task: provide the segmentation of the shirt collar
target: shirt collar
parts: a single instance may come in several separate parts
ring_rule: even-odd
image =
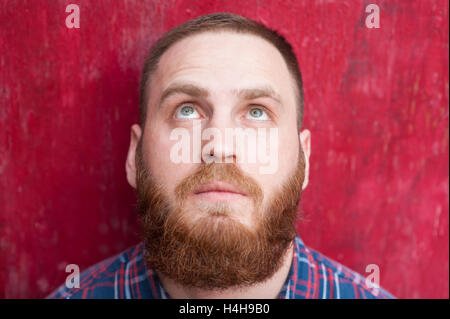
[[[312,270],[313,266],[312,257],[308,248],[304,244],[300,237],[296,236],[294,242],[294,251],[290,270],[285,282],[278,296],[278,299],[297,299],[310,298],[314,295],[315,287],[312,282]]]

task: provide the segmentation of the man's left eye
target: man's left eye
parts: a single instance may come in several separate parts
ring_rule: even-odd
[[[269,120],[269,118],[266,112],[262,108],[256,107],[252,107],[248,112],[246,116],[247,119],[258,120]]]

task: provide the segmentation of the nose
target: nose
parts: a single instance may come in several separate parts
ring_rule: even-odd
[[[236,155],[232,148],[231,148],[226,145],[220,145],[220,143],[216,142],[216,137],[210,147],[205,147],[202,152],[202,161],[205,163],[236,163]]]
[[[234,124],[231,120],[227,120],[222,116],[217,115],[211,119],[207,126],[204,127],[202,134],[202,161],[205,163],[236,163],[236,155],[234,137],[235,139],[234,128]]]

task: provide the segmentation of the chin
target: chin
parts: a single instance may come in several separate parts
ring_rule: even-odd
[[[250,225],[251,216],[254,209],[253,206],[239,204],[234,202],[218,201],[201,201],[197,200],[188,204],[184,208],[184,214],[193,222],[199,222],[199,219],[217,220],[217,222],[235,221],[248,227],[252,227]]]

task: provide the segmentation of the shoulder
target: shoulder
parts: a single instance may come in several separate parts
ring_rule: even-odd
[[[334,260],[304,245],[301,239],[297,237],[295,244],[295,249],[298,268],[303,270],[303,279],[309,289],[304,292],[311,298],[326,298],[349,299],[387,299],[394,298],[391,294],[379,286],[375,286],[366,280],[363,276]]]
[[[69,287],[65,284],[62,285],[49,295],[46,299],[74,299],[97,298],[124,298],[123,295],[130,291],[129,286],[131,283],[128,279],[131,274],[135,275],[146,271],[144,263],[142,260],[143,256],[143,245],[140,243],[116,255],[102,261],[90,267],[81,273],[79,277],[79,281],[77,287]]]

